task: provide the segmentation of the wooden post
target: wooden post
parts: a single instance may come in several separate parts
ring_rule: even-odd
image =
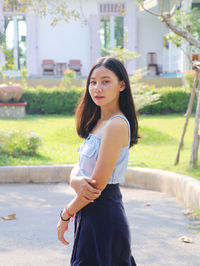
[[[199,145],[200,135],[198,135],[199,126],[200,114],[200,84],[198,84],[197,99],[196,113],[195,118],[195,124],[193,140],[192,148],[191,153],[190,162],[189,167],[192,168],[197,164],[198,155],[198,151]],[[200,72],[200,62],[196,67],[196,71]]]
[[[198,68],[196,68],[195,63],[193,68],[195,71],[195,75],[194,79],[193,86],[189,102],[186,114],[185,113],[186,118],[182,134],[179,144],[179,145],[176,157],[174,164],[175,165],[177,165],[179,162],[181,148],[183,147],[183,142],[189,120],[192,110],[194,99],[195,94],[198,83],[199,78],[200,76],[200,72]]]

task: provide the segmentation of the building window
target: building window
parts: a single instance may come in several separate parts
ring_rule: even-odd
[[[103,3],[99,5],[99,11],[101,19],[100,22],[100,34],[101,56],[105,56],[107,53],[104,49],[104,48],[108,49],[112,49],[117,46],[123,47],[124,37],[124,20],[125,8],[125,4],[123,3]]]
[[[118,3],[114,2],[112,3],[100,3],[99,6],[99,13],[102,15],[108,14],[111,15],[111,14],[114,15],[124,14],[125,12],[125,3]]]
[[[25,17],[22,15],[15,16],[13,15],[4,15],[4,22],[5,38],[4,53],[6,61],[6,69],[10,69],[19,70],[26,66],[26,26]]]
[[[197,8],[197,10],[200,10],[200,3],[192,3],[192,8]]]
[[[103,17],[102,19],[101,17],[100,26],[100,36],[101,52],[101,56],[105,55],[105,50],[103,50],[103,48],[110,49],[111,49],[110,38],[110,18],[108,17]]]

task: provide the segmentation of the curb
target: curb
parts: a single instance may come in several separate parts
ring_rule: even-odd
[[[52,183],[63,182],[67,182],[71,171],[73,167],[73,165],[24,165],[22,166],[4,166],[0,167],[0,184],[3,183]]]
[[[186,207],[193,208],[200,208],[200,182],[187,175],[183,175],[172,172],[156,169],[136,167],[128,167],[125,176],[125,181],[124,185],[131,186],[135,186],[141,188],[145,188],[167,193],[173,196],[182,201]],[[4,166],[0,167],[0,184],[5,183],[48,183],[67,182],[73,165],[45,165],[37,166],[39,165],[33,166]]]
[[[189,176],[167,171],[156,169],[147,168],[133,167],[128,167],[125,176],[126,180],[125,185],[131,185],[136,186],[140,188],[145,188],[167,193],[171,195],[182,201],[186,207],[196,209],[200,208],[200,182]]]

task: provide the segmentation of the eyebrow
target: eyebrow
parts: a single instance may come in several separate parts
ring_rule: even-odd
[[[112,78],[109,76],[103,76],[99,78],[103,79],[106,78]],[[95,77],[91,77],[91,79],[97,79]]]

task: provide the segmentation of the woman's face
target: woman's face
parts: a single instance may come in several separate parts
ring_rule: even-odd
[[[95,104],[101,107],[101,106],[112,105],[118,105],[120,92],[124,90],[125,86],[124,81],[119,81],[118,77],[115,74],[115,73],[106,68],[102,66],[99,66],[101,67],[95,69],[90,77],[89,90],[90,95]]]

